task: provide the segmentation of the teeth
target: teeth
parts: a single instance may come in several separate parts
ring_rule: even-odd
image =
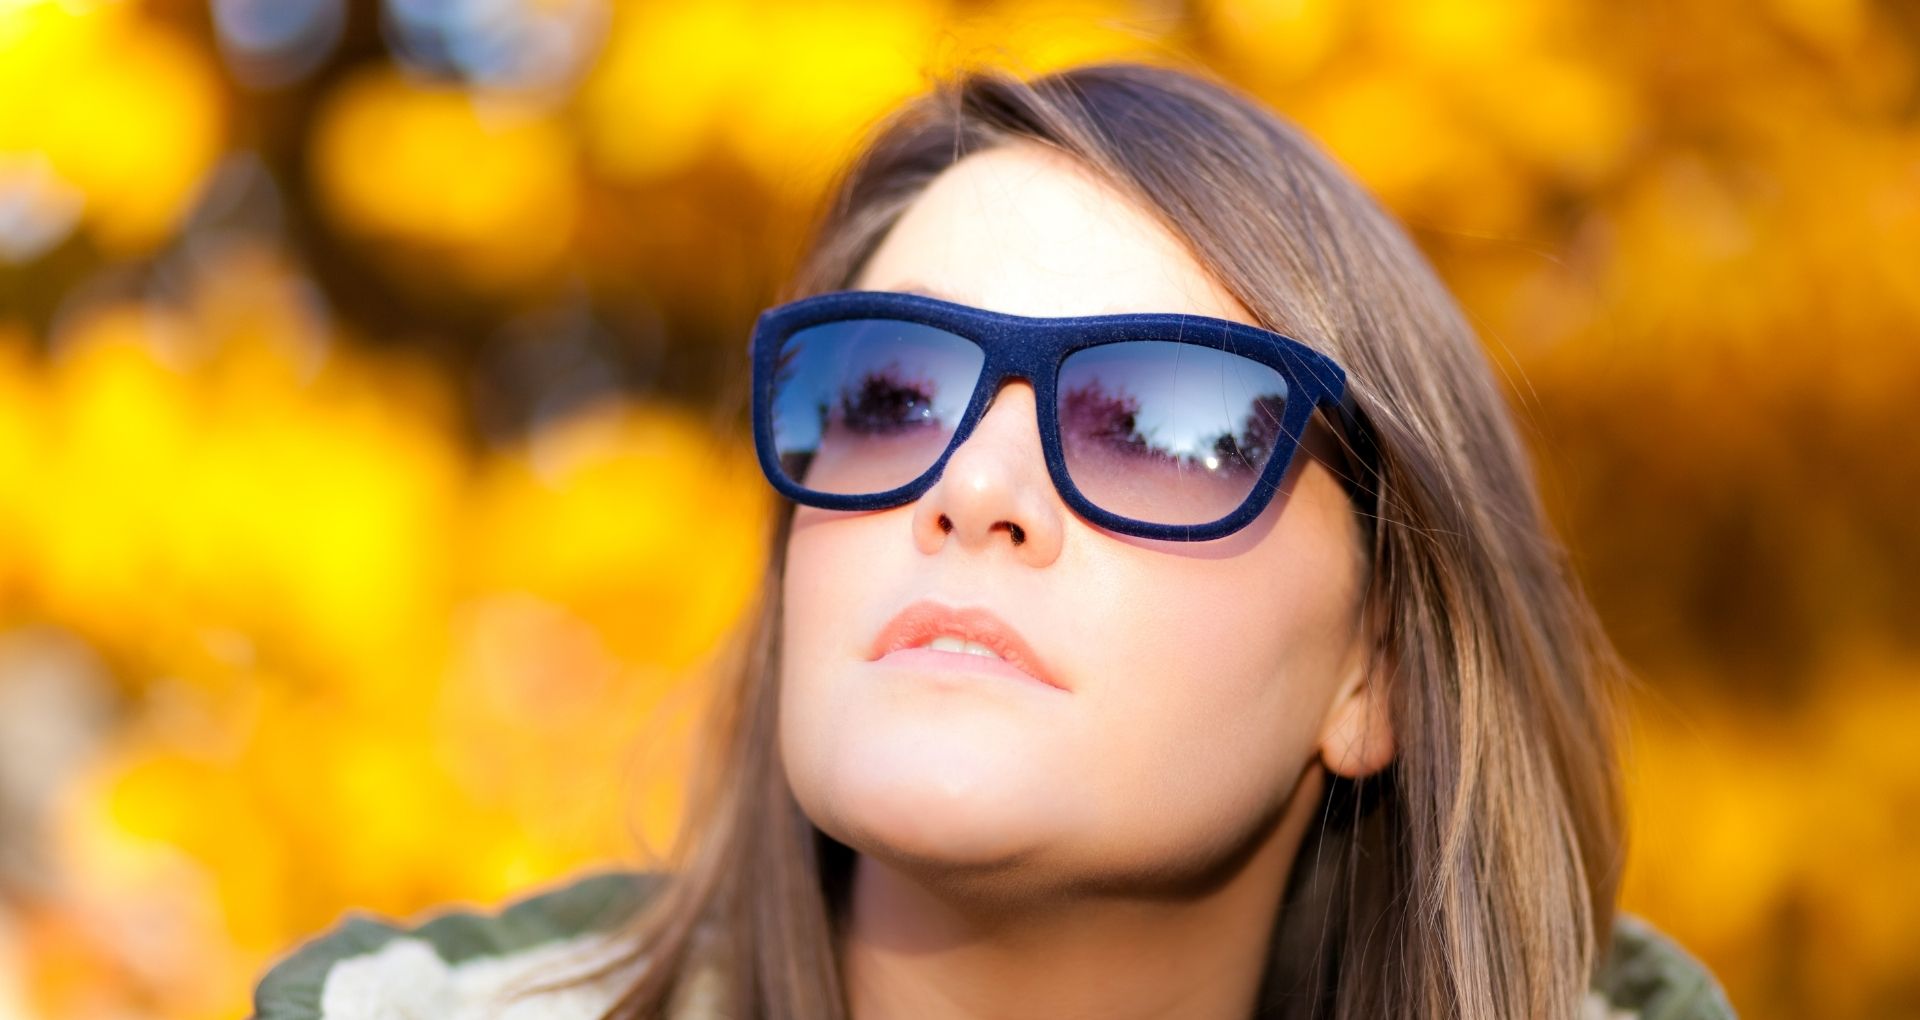
[[[999,659],[999,655],[988,646],[956,637],[946,636],[938,636],[927,643],[925,647],[936,650],[966,653]]]

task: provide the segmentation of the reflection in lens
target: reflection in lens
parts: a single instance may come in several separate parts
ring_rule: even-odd
[[[1066,466],[1075,485],[1095,505],[1123,516],[1168,525],[1205,524],[1227,516],[1246,499],[1276,447],[1287,443],[1282,427],[1288,390],[1285,378],[1270,366],[1226,351],[1171,341],[1130,341],[1083,349],[1067,357],[1059,378],[1058,411]]]
[[[784,476],[805,488],[836,495],[874,494],[902,486],[925,473],[945,450],[965,410],[984,363],[984,353],[972,340],[931,327],[897,320],[871,319],[830,323],[795,331],[776,354],[771,408],[775,447]]]

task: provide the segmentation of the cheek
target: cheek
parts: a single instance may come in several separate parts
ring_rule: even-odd
[[[833,608],[856,596],[863,574],[851,566],[859,561],[861,527],[856,522],[823,520],[820,512],[803,506],[797,510],[787,547],[783,586],[783,635],[789,640],[805,641],[826,635],[820,624],[832,618]]]
[[[1171,810],[1225,818],[1264,806],[1291,789],[1300,768],[1311,758],[1333,687],[1332,629],[1310,624],[1322,616],[1309,591],[1269,591],[1256,600],[1225,595],[1216,573],[1203,583],[1184,584],[1161,569],[1153,587],[1129,586],[1151,608],[1130,613],[1128,627],[1111,629],[1099,642],[1084,646],[1102,649],[1102,682],[1089,707],[1099,715],[1086,731],[1101,745],[1092,752],[1112,764],[1104,776],[1117,803],[1146,796]],[[1260,587],[1252,583],[1231,590],[1250,592]]]
[[[1110,594],[1086,605],[1079,645],[1098,657],[1099,685],[1087,707],[1097,714],[1085,731],[1097,746],[1082,749],[1108,764],[1098,778],[1110,818],[1152,820],[1155,831],[1135,830],[1135,838],[1154,839],[1181,826],[1193,837],[1208,832],[1221,839],[1283,802],[1302,769],[1314,758],[1351,636],[1350,569],[1334,543],[1280,528],[1242,556],[1215,560],[1142,555],[1141,549],[1118,549],[1105,566],[1106,580],[1088,590]],[[1127,620],[1126,626],[1101,625],[1100,620]]]
[[[837,528],[807,527],[808,508],[799,508],[787,550],[781,604],[779,670],[777,678],[779,755],[791,789],[808,814],[831,832],[828,815],[832,747],[838,742],[832,730],[836,693],[827,664],[837,636],[835,607],[851,596],[845,585],[858,583],[858,576],[840,566],[848,561]]]
[[[818,734],[831,715],[829,702],[836,697],[833,666],[856,653],[854,636],[845,607],[863,602],[863,585],[872,573],[851,568],[859,558],[862,527],[851,521],[824,522],[815,511],[803,507],[798,511],[787,552],[781,604],[779,693],[783,744],[790,744],[788,730],[804,735]],[[796,753],[807,753],[807,747],[793,746]]]
[[[896,532],[906,524],[893,519],[900,511],[857,517],[801,506],[796,512],[787,547],[781,603],[780,652],[782,673],[793,677],[799,702],[817,701],[815,689],[831,682],[835,668],[862,654],[864,642],[872,635],[862,632],[860,607],[872,606],[897,572],[894,566],[882,566],[882,559],[900,540]]]

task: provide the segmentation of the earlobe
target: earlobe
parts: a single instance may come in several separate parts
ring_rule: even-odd
[[[1376,677],[1364,676],[1345,690],[1331,710],[1321,734],[1320,745],[1321,759],[1330,771],[1345,778],[1358,779],[1380,771],[1392,761],[1396,750],[1390,710],[1384,686]]]

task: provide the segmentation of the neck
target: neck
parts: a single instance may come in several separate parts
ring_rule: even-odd
[[[1043,896],[991,897],[926,880],[916,873],[863,854],[855,860],[841,960],[852,1020],[1015,1020],[1019,1018],[1157,1018],[1161,1020],[1245,1020],[1254,1015],[1277,911],[1296,852],[1316,812],[1325,780],[1317,762],[1304,770],[1285,807],[1224,877],[1178,895],[1108,890]]]

